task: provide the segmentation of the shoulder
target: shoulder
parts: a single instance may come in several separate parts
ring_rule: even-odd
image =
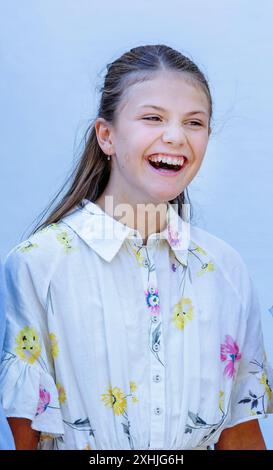
[[[234,291],[236,291],[244,304],[251,288],[252,279],[251,280],[247,266],[240,253],[224,240],[212,234],[205,230],[195,226],[191,226],[190,243],[190,250],[196,251],[205,257],[205,262],[209,262],[213,263],[214,271],[218,273],[217,279],[221,279],[230,284]]]
[[[70,252],[73,251],[74,245],[75,233],[66,225],[61,220],[59,223],[49,225],[35,233],[12,249],[8,254],[3,264],[6,277],[11,276],[21,282],[25,279],[31,277],[33,281],[37,280],[37,282],[43,284],[49,281],[54,271],[63,258],[69,256]]]
[[[74,237],[74,232],[66,225],[61,221],[57,223],[49,225],[33,234],[27,239],[23,241],[12,249],[7,255],[6,262],[10,259],[17,258],[35,261],[37,259],[42,260],[44,257],[60,255],[63,253],[67,253],[70,248],[72,248],[72,240]]]
[[[197,245],[201,247],[216,260],[221,264],[237,264],[244,263],[242,258],[238,251],[225,241],[217,236],[205,230],[195,226],[190,227],[191,232],[190,237],[192,245]]]

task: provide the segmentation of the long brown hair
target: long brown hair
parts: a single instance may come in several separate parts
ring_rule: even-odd
[[[97,141],[95,126],[97,117],[103,118],[110,123],[114,124],[117,110],[126,90],[133,84],[144,81],[159,70],[171,70],[183,72],[187,78],[192,84],[200,86],[207,96],[209,107],[209,125],[212,117],[212,99],[207,80],[195,63],[181,53],[165,45],[146,45],[133,48],[108,65],[103,87],[100,89],[101,97],[97,116],[92,122],[85,133],[84,140],[85,146],[78,164],[69,178],[43,214],[46,214],[66,187],[70,184],[65,194],[43,223],[38,224],[36,231],[52,223],[56,223],[80,203],[84,199],[88,199],[93,202],[102,194],[109,180],[111,167],[111,162],[107,160]],[[187,189],[170,202],[178,204],[178,213],[182,215],[182,204],[190,203]]]

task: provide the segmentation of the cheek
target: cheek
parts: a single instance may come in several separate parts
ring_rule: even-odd
[[[151,128],[140,128],[136,129],[130,134],[128,135],[131,135],[130,141],[128,142],[128,146],[134,151],[139,154],[143,153],[147,153],[148,150],[152,148],[153,143],[160,137],[160,133],[158,129],[150,127]]]
[[[205,154],[208,142],[208,139],[201,136],[193,142],[193,147],[195,155],[195,156],[198,160],[202,161]]]
[[[126,148],[125,150],[124,148],[124,153],[118,157],[118,165],[120,169],[123,173],[131,173],[135,174],[136,168],[138,161],[137,154],[136,156],[135,152],[130,149]]]

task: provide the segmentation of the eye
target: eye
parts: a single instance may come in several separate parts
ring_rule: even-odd
[[[147,120],[162,119],[160,117],[156,116],[148,116],[150,117],[145,117],[142,119]]]
[[[202,123],[198,121],[191,121],[188,123],[194,126],[194,127],[198,126],[202,126]]]

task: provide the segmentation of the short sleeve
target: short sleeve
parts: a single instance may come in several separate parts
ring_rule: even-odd
[[[28,262],[29,254],[19,250],[15,250],[8,257],[4,267],[5,292],[7,325],[0,371],[0,386],[2,404],[6,417],[17,417],[30,419],[32,428],[55,437],[65,434],[63,426],[57,389],[54,378],[54,366],[47,323],[46,309],[36,286],[42,286],[43,279],[35,274],[35,264]]]
[[[240,357],[238,370],[234,380],[231,396],[230,411],[229,418],[225,427],[231,427],[248,420],[264,417],[273,412],[273,403],[272,394],[273,376],[272,369],[267,359],[265,351],[261,323],[261,315],[259,302],[256,290],[250,277],[248,277],[247,285],[246,312],[246,322],[244,340],[239,353]]]

